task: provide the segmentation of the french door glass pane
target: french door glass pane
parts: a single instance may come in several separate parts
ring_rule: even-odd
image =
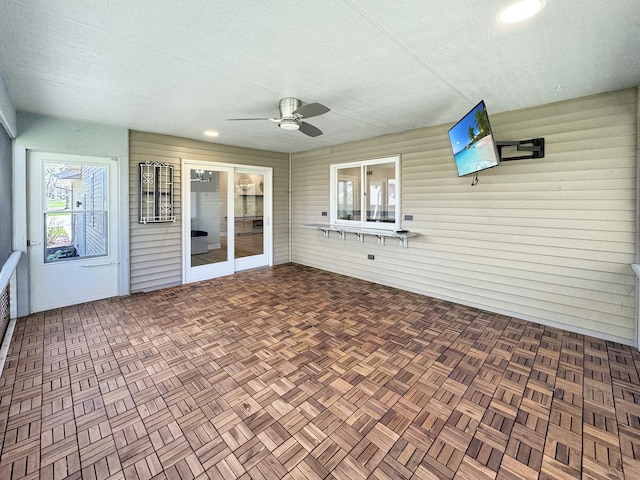
[[[227,245],[227,185],[228,173],[221,171],[212,171],[201,169],[190,169],[190,202],[191,206],[190,219],[191,241],[191,267],[223,262],[229,260]]]
[[[263,221],[264,215],[264,175],[255,173],[235,173],[234,179],[235,183],[234,204],[235,216],[234,220],[235,234],[235,243],[234,259],[257,255],[264,253]]]

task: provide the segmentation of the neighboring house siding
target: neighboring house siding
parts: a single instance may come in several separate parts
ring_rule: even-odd
[[[288,195],[289,167],[288,154],[235,147],[194,140],[142,132],[132,131],[130,135],[130,219],[131,293],[146,291],[182,284],[182,247],[181,224],[183,217],[181,205],[181,159],[273,168],[273,264],[286,263],[289,259],[289,199]],[[176,223],[138,224],[138,183],[139,179],[138,166],[140,162],[153,161],[167,163],[174,166],[174,210],[176,217]]]
[[[472,188],[470,176],[457,178],[447,133],[451,123],[293,155],[292,160],[292,261],[488,310],[630,344],[635,343],[635,277],[630,266],[635,260],[637,132],[637,93],[636,88],[494,115],[488,107],[496,140],[520,140],[544,136],[547,142],[545,159],[512,161],[479,174],[480,183]],[[327,222],[320,212],[329,210],[329,164],[401,154],[402,215],[413,214],[413,221],[403,221],[404,228],[421,233],[404,250],[389,239],[384,247],[368,236],[362,244],[352,236],[343,241],[333,234],[328,240],[318,231],[301,228],[301,224]],[[375,261],[367,260],[367,254],[375,254]]]
[[[87,256],[101,255],[105,254],[104,248],[105,228],[105,223],[106,219],[103,214],[105,206],[105,196],[104,188],[106,180],[104,167],[100,166],[84,166],[82,177],[85,190],[82,200],[83,204],[78,209],[87,211],[82,220],[84,231],[84,245],[86,250],[83,254]],[[113,212],[108,212],[108,214],[113,214]]]
[[[74,212],[71,219],[72,229],[71,237],[73,240],[77,253],[81,256],[87,256],[86,241],[86,222],[85,216],[80,214],[80,211],[84,208],[85,198],[89,191],[89,187],[85,182],[84,175],[81,180],[77,180],[72,183],[71,202],[70,208]]]
[[[105,201],[104,195],[105,175],[104,167],[84,165],[81,174],[81,178],[73,182],[72,189],[71,208],[74,213],[72,221],[74,246],[80,256],[93,256],[106,254],[105,249],[105,227],[104,223],[106,219],[104,215]]]

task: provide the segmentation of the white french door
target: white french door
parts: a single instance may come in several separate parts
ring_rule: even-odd
[[[270,255],[271,223],[270,219],[271,205],[270,186],[271,182],[270,169],[259,169],[255,168],[235,168],[233,186],[234,194],[234,267],[236,271],[270,265]]]
[[[118,179],[118,160],[110,158],[35,152],[29,152],[28,167],[29,217],[28,221],[30,281],[30,312],[37,312],[118,295],[119,264],[117,183]]]
[[[271,199],[270,195],[271,169],[240,167],[184,160],[182,164],[183,244],[183,282],[187,283],[230,274],[237,271],[271,264]]]

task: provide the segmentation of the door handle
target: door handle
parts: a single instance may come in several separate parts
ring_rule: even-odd
[[[27,241],[27,246],[33,246],[42,244],[40,242],[36,242],[28,240]]]

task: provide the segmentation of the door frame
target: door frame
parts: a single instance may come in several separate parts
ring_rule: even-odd
[[[107,157],[117,159],[118,182],[117,191],[119,202],[117,213],[119,220],[118,225],[119,233],[117,245],[113,247],[119,249],[119,263],[117,267],[119,271],[118,296],[130,294],[129,271],[129,159],[127,153],[127,137],[123,135],[120,146],[113,142],[106,147],[97,139],[97,143],[104,148],[82,152],[65,149],[62,145],[57,145],[58,137],[50,142],[50,148],[41,146],[29,148],[28,144],[32,139],[25,141],[18,139],[14,141],[13,156],[13,219],[12,238],[13,250],[24,252],[17,267],[16,309],[18,316],[25,316],[30,313],[31,301],[29,288],[31,283],[27,243],[28,235],[29,196],[28,191],[28,157],[31,152]],[[66,138],[56,130],[56,134],[63,139]]]
[[[266,266],[273,266],[273,218],[272,184],[273,168],[260,166],[204,161],[181,158],[181,198],[182,212],[181,219],[182,241],[182,280],[183,284],[231,274],[250,268],[255,268],[254,266],[246,267],[241,266],[245,263],[241,261],[239,266],[237,259],[232,258],[230,268],[221,273],[212,276],[188,278],[188,272],[191,262],[191,249],[190,212],[191,203],[190,192],[190,176],[186,174],[187,170],[194,167],[225,170],[229,171],[227,192],[228,210],[233,211],[234,203],[234,181],[235,173],[241,173],[252,172],[264,175],[263,223],[263,233],[265,241]],[[235,228],[233,215],[228,215],[227,224],[228,246],[234,251]]]

